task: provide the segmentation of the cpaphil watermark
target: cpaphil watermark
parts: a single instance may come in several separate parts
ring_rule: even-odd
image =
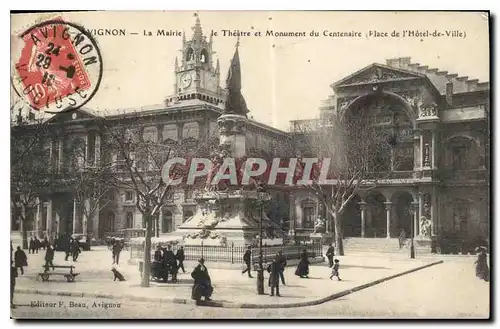
[[[260,182],[269,185],[306,186],[316,183],[323,185],[335,185],[337,181],[330,171],[331,158],[294,158],[284,159],[276,158],[270,161],[260,158],[237,159],[228,157],[221,162],[216,162],[206,158],[195,158],[189,159],[177,157],[167,161],[162,168],[161,176],[165,184],[174,186],[179,184],[194,185],[198,184],[213,185],[224,185],[241,186],[250,185]]]

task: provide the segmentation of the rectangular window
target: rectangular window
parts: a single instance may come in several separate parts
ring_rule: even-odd
[[[466,168],[467,154],[467,148],[464,144],[459,146],[454,146],[452,149],[452,163],[453,169],[458,170],[464,170],[468,168]]]
[[[131,202],[132,200],[133,202],[133,191],[126,191],[125,194],[125,201]]]
[[[315,215],[315,211],[314,207],[310,206],[307,206],[303,208],[303,227],[306,228],[314,228],[314,226],[315,218],[314,220]]]

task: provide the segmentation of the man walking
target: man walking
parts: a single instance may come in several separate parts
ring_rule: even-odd
[[[243,275],[246,272],[248,272],[248,276],[249,278],[253,278],[253,276],[251,274],[251,246],[248,246],[248,247],[243,257],[244,262],[246,266],[246,267],[242,272]]]
[[[118,266],[119,262],[120,255],[122,248],[121,241],[117,240],[116,239],[112,247],[113,257],[113,264],[115,264],[115,262]]]
[[[334,248],[331,243],[330,245],[329,243],[329,248],[327,250],[326,255],[328,259],[330,269],[332,267],[334,262],[333,263],[334,253]]]
[[[286,285],[284,277],[284,271],[286,267],[287,263],[286,257],[284,255],[283,257],[282,251],[279,251],[277,255],[276,260],[279,266],[279,278],[280,278],[283,285]]]
[[[268,267],[267,270],[270,274],[269,280],[269,284],[271,288],[271,292],[270,296],[274,296],[274,292],[276,289],[276,296],[280,297],[279,284],[279,275],[281,266],[278,262],[278,256],[279,258],[278,254],[273,261]]]
[[[23,266],[28,266],[27,261],[27,257],[25,253],[21,248],[22,247],[18,246],[16,251],[14,255],[15,265],[16,269],[19,268],[22,276],[24,273]]]
[[[52,266],[53,270],[55,269],[53,263],[54,254],[54,250],[50,244],[49,243],[46,247],[45,264],[45,271],[46,273],[49,269],[49,265]]]
[[[15,308],[15,306],[13,302],[14,293],[16,281],[16,278],[18,275],[18,273],[16,268],[11,261],[11,273],[10,284],[11,282],[10,291],[10,304],[11,308]]]
[[[183,261],[185,260],[185,256],[183,246],[182,246],[177,250],[176,257],[179,262],[178,265],[178,269],[182,269],[183,273],[187,273],[186,272],[184,268]]]

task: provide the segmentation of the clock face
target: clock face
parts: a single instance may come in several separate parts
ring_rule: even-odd
[[[181,81],[182,87],[186,88],[189,87],[192,81],[192,78],[190,74],[186,73],[181,76]]]
[[[73,113],[72,115],[72,119],[76,119],[77,117],[77,113]]]

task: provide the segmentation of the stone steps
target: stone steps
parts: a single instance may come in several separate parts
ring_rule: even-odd
[[[385,238],[349,238],[344,240],[344,250],[346,253],[353,252],[374,252],[381,253],[379,252],[388,253],[405,253],[409,252],[409,246],[407,240],[407,245],[402,248],[399,248],[399,243],[397,238],[391,238],[389,239]],[[430,254],[430,250],[426,250],[429,248],[420,247],[415,243],[415,250],[421,254],[426,253]]]

